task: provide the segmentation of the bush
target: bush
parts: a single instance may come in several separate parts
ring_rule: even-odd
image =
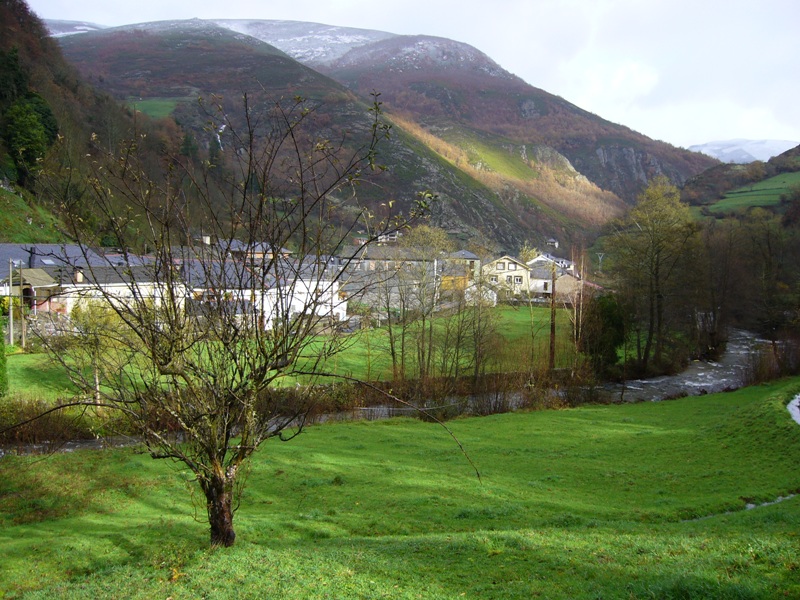
[[[747,386],[767,382],[785,376],[797,375],[800,370],[800,340],[790,338],[777,341],[772,344],[762,346],[759,351],[750,354],[748,363],[743,372],[741,384]]]
[[[87,418],[84,411],[67,408],[43,414],[54,407],[52,403],[20,395],[12,395],[6,397],[0,405],[0,444],[6,447],[15,447],[33,445],[44,445],[44,450],[70,441],[96,438],[91,424]]]

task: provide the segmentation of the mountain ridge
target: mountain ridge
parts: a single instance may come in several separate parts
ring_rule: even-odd
[[[663,173],[679,184],[717,161],[652,139],[606,120],[531,85],[507,71],[479,50],[461,42],[429,36],[409,36],[295,21],[213,20],[194,19],[130,25],[57,38],[65,55],[92,82],[118,98],[160,99],[176,102],[173,114],[184,128],[199,120],[191,112],[190,96],[219,94],[230,98],[255,83],[280,95],[299,94],[315,97],[330,108],[328,120],[335,125],[346,107],[378,90],[385,112],[407,134],[392,142],[389,177],[392,182],[383,192],[405,201],[423,186],[443,196],[437,223],[468,238],[483,230],[505,248],[558,236],[567,245],[591,238],[604,222],[623,208],[617,196],[631,203],[650,178]],[[337,128],[352,127],[344,120]],[[273,64],[265,65],[265,54]]]
[[[376,41],[350,42],[350,51],[342,55],[340,51],[316,58],[309,64],[363,95],[373,89],[379,89],[389,110],[403,110],[404,106],[430,107],[436,103],[438,90],[423,90],[420,94],[406,93],[397,98],[389,76],[398,74],[397,63],[401,57],[408,57],[412,48],[422,40],[433,40],[441,44],[449,44],[450,49],[467,47],[486,60],[485,74],[508,83],[506,87],[495,86],[494,94],[509,94],[519,96],[517,107],[504,107],[506,114],[518,113],[525,122],[537,119],[542,131],[533,131],[517,122],[493,127],[493,132],[513,137],[520,143],[536,143],[549,145],[568,158],[575,167],[597,184],[632,202],[647,180],[655,175],[664,174],[678,184],[715,163],[682,149],[647,138],[622,125],[612,123],[579,107],[560,97],[549,94],[505,70],[482,52],[461,42],[428,36],[404,36],[381,32],[384,36]],[[266,35],[266,39],[302,61],[302,52],[295,50],[269,33],[272,26],[263,20],[256,31],[256,21],[252,21],[248,32],[254,35]],[[601,138],[590,153],[581,150],[575,140],[582,135],[580,129],[595,129],[591,134]],[[581,119],[587,122],[562,135],[553,132],[563,126],[563,119]],[[405,71],[404,84],[408,88],[425,86],[425,82],[408,82],[409,71],[420,73],[422,67],[417,63]],[[667,145],[670,149],[666,152],[673,155],[666,163],[660,156]],[[337,31],[336,26],[325,30],[329,36]],[[521,128],[529,130],[515,136],[513,131]],[[557,113],[556,118],[547,119],[548,113]],[[384,50],[382,58],[376,61],[374,55],[379,54]],[[422,111],[418,109],[414,117],[420,119]],[[307,44],[313,44],[313,37],[305,39]],[[486,112],[492,109],[485,106],[479,110]],[[347,30],[342,28],[343,36],[347,37]],[[472,81],[472,87],[480,85]]]

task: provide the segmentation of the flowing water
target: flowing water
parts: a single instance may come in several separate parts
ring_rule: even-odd
[[[681,373],[674,375],[628,381],[623,384],[610,384],[603,387],[604,392],[609,395],[611,400],[631,402],[644,401],[655,401],[684,396],[699,395],[737,389],[745,384],[747,370],[751,364],[753,356],[765,342],[751,333],[739,330],[732,330],[729,334],[729,340],[725,351],[718,361],[694,361]]]

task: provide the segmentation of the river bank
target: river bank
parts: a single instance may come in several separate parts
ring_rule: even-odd
[[[737,389],[746,383],[746,375],[754,354],[764,342],[752,333],[732,329],[726,349],[718,361],[694,361],[682,372],[675,375],[627,381],[623,384],[605,384],[598,389],[602,401],[615,402],[657,401],[684,396],[694,396]],[[68,452],[80,449],[99,449],[133,445],[142,442],[137,438],[119,436],[112,437],[0,448],[0,458],[6,452],[31,454],[35,453]],[[387,406],[357,408],[343,413],[315,416],[315,422],[358,419],[376,420],[400,416],[415,416],[420,411],[408,406]],[[500,402],[507,407],[502,412],[522,404],[522,393],[516,392],[499,399],[472,399],[477,402]],[[800,424],[800,403],[795,403],[796,419]],[[449,406],[427,408],[434,413]],[[452,398],[452,407],[462,405],[458,399]],[[482,414],[473,410],[474,414]]]
[[[636,402],[645,401],[656,401],[684,396],[693,396],[733,390],[745,386],[747,379],[747,371],[750,367],[754,356],[765,342],[754,334],[740,330],[731,330],[725,351],[718,361],[693,361],[680,374],[644,379],[631,380],[618,384],[602,385],[602,393],[614,401]]]

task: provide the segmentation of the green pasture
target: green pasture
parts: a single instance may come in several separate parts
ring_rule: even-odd
[[[788,193],[792,187],[800,186],[800,171],[790,173],[783,173],[756,183],[738,188],[726,193],[723,198],[710,206],[709,210],[713,213],[727,213],[741,211],[753,207],[773,207],[779,205],[781,196]]]
[[[71,395],[74,389],[64,370],[46,355],[41,353],[28,354],[18,353],[7,356],[7,364],[9,387],[9,394],[13,396],[23,396],[45,400],[53,400]]]
[[[490,362],[489,370],[510,371],[524,371],[532,361],[537,365],[547,364],[550,339],[550,308],[522,306],[517,307],[499,306],[493,310],[497,333],[498,342]],[[326,371],[337,374],[372,380],[389,380],[392,375],[392,370],[388,334],[385,328],[361,331],[349,339],[345,350],[331,358],[325,365]],[[572,340],[572,327],[566,310],[557,310],[556,347],[557,367],[568,367],[574,358],[575,352]],[[440,334],[445,325],[445,318],[438,318],[434,329]],[[407,352],[413,354],[415,341],[409,338]]]
[[[125,102],[128,106],[149,116],[155,119],[159,119],[169,116],[180,102],[188,102],[195,101],[197,98],[189,97],[178,97],[176,98],[130,98]]]
[[[506,371],[524,370],[532,359],[546,365],[549,349],[550,312],[548,308],[523,306],[517,308],[500,305],[494,312],[501,342],[497,344],[497,351],[490,361],[490,368]],[[324,371],[334,374],[372,380],[388,380],[393,376],[386,329],[373,329],[353,334],[346,342],[344,350],[330,358],[324,365]],[[70,395],[72,387],[64,371],[44,354],[39,353],[27,354],[19,353],[8,356],[9,390],[12,395],[49,400]],[[568,366],[574,357],[574,347],[571,341],[571,325],[566,311],[559,310],[557,316],[557,366]],[[280,381],[286,385],[293,385],[296,379],[287,377]],[[312,343],[307,352],[310,360],[314,360],[313,351],[316,346]],[[410,346],[408,353],[414,352]]]
[[[135,448],[53,455],[47,458],[7,456],[0,459],[0,541],[3,551],[0,594],[10,598],[311,598],[456,598],[523,599],[669,598],[760,599],[800,597],[800,496],[747,510],[745,506],[775,501],[800,490],[800,426],[792,421],[785,405],[800,388],[797,379],[727,393],[663,402],[509,414],[456,420],[448,424],[481,474],[480,480],[454,441],[440,426],[409,419],[316,425],[289,443],[269,441],[253,456],[244,500],[235,520],[238,536],[234,548],[209,550],[203,507],[187,472],[178,465],[150,459]]]

